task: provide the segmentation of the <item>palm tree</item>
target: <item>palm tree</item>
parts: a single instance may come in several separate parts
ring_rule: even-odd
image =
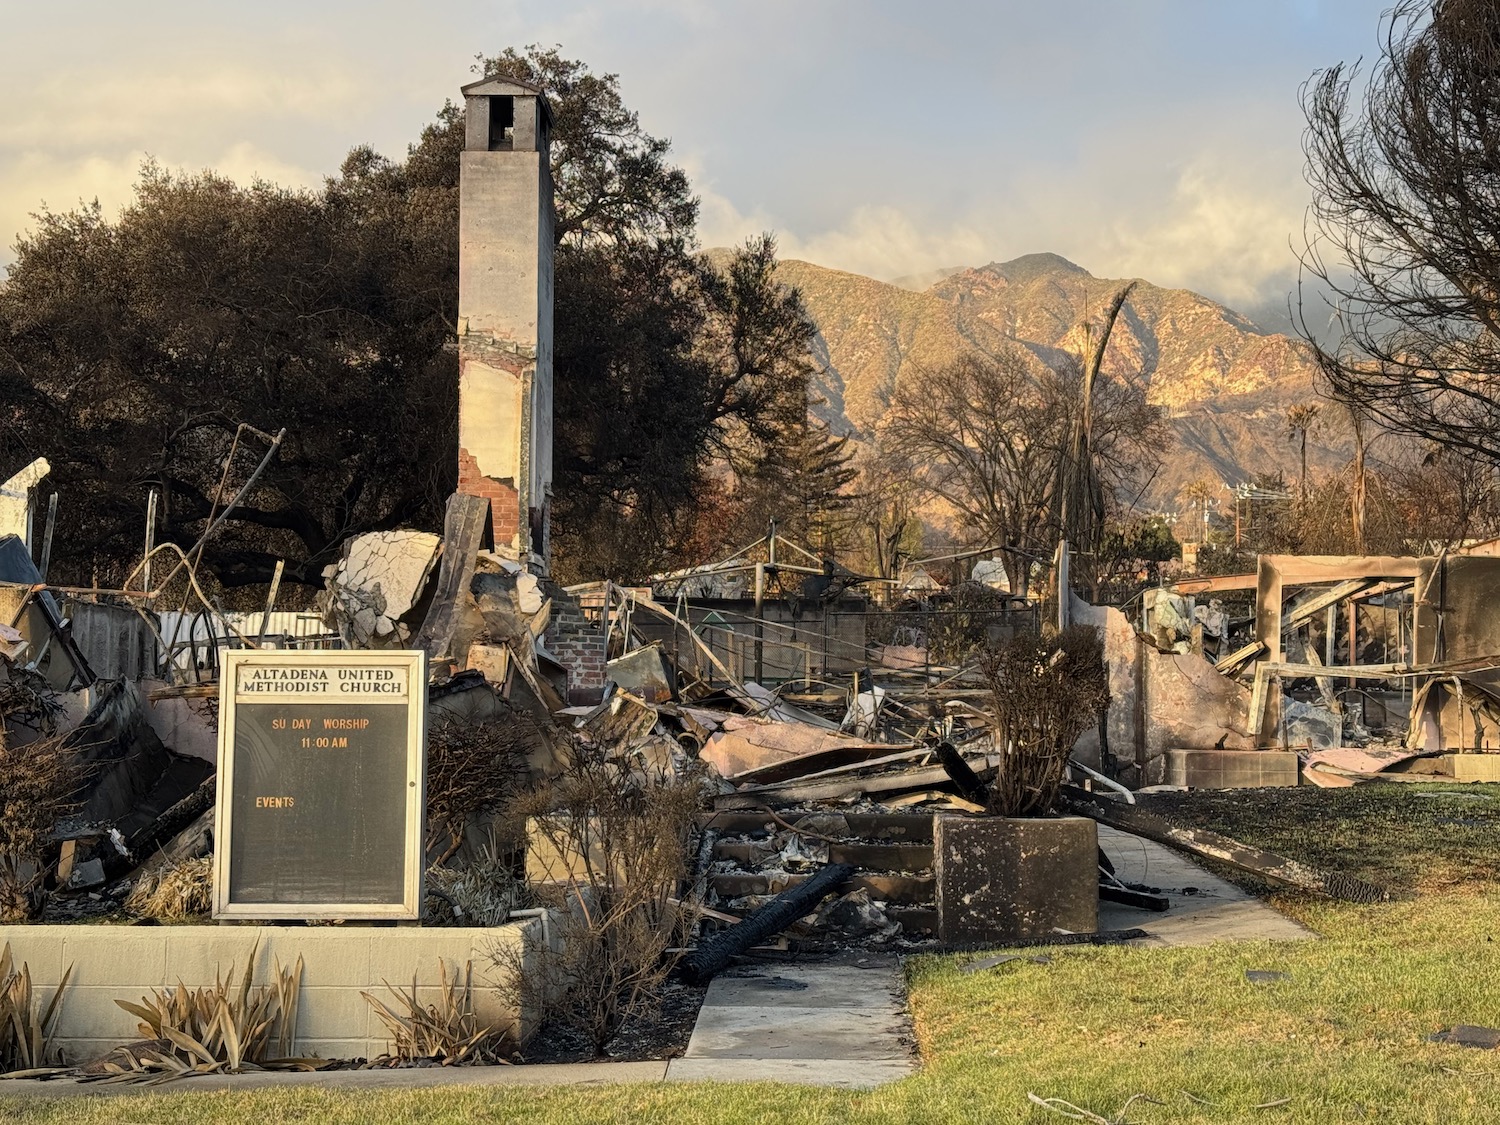
[[[1314,403],[1299,403],[1289,408],[1286,413],[1286,435],[1289,440],[1300,440],[1300,469],[1299,490],[1301,501],[1305,505],[1307,498],[1307,440],[1309,432],[1316,424],[1321,407]]]
[[[1212,481],[1206,478],[1198,478],[1186,485],[1179,495],[1180,499],[1186,503],[1190,509],[1196,507],[1200,513],[1199,545],[1206,543],[1208,504],[1217,497],[1219,489]]]

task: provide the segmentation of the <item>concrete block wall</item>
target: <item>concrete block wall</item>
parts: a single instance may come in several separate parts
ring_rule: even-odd
[[[536,1029],[537,1013],[522,1010],[501,987],[505,970],[495,963],[506,950],[517,951],[531,964],[544,932],[541,919],[528,919],[493,928],[345,927],[39,925],[0,926],[0,944],[9,942],[15,961],[26,963],[45,1003],[70,965],[73,973],[60,1005],[53,1041],[70,1063],[86,1061],[140,1037],[137,1019],[116,1005],[116,999],[133,1002],[180,981],[190,989],[214,985],[216,977],[241,972],[254,949],[254,984],[270,984],[276,961],[292,967],[300,956],[304,962],[294,1050],[300,1056],[332,1058],[375,1057],[390,1050],[388,1033],[361,992],[368,992],[399,1012],[385,982],[408,991],[416,979],[419,999],[432,1003],[438,998],[440,957],[449,976],[472,961],[474,1006],[481,1022],[505,1030],[521,1043]]]

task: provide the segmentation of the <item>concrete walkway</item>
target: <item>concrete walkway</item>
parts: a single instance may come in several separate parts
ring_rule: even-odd
[[[865,1089],[908,1076],[915,1070],[899,970],[894,957],[870,954],[840,963],[823,962],[730,969],[713,980],[684,1056],[668,1064],[667,1080],[778,1081]]]
[[[1108,902],[1099,903],[1099,930],[1142,928],[1152,936],[1134,944],[1165,946],[1196,946],[1221,941],[1278,940],[1303,940],[1317,936],[1310,930],[1251,895],[1163,845],[1099,825],[1099,843],[1114,865],[1116,874],[1122,881],[1159,887],[1172,904],[1166,913],[1155,913]]]

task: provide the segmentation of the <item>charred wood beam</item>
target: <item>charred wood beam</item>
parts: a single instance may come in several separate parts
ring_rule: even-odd
[[[214,806],[216,797],[216,778],[211,774],[191,793],[167,809],[153,822],[126,843],[136,863],[150,858],[151,854],[171,840]]]
[[[695,984],[705,983],[729,964],[732,959],[768,938],[779,933],[807,914],[828,894],[835,891],[855,873],[855,867],[843,864],[830,864],[821,868],[806,881],[784,891],[758,910],[747,916],[738,924],[707,939],[682,962],[681,971],[687,982]]]
[[[951,743],[944,741],[937,746],[936,753],[944,771],[958,790],[960,796],[977,804],[987,805],[990,797],[990,787],[985,784],[968,764],[961,754]]]
[[[1093,819],[1099,823],[1197,855],[1218,861],[1276,883],[1322,894],[1345,901],[1368,903],[1387,901],[1390,896],[1387,890],[1340,872],[1325,872],[1272,852],[1251,846],[1207,829],[1183,827],[1140,807],[1103,801],[1084,790],[1069,786],[1060,793],[1059,804],[1061,810]]]

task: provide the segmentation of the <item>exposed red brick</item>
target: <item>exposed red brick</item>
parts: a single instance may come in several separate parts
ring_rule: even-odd
[[[493,539],[497,547],[504,547],[513,542],[521,527],[521,516],[518,491],[508,484],[485,475],[480,471],[476,459],[461,447],[459,451],[459,477],[457,491],[462,494],[486,497],[490,502],[490,508]]]

